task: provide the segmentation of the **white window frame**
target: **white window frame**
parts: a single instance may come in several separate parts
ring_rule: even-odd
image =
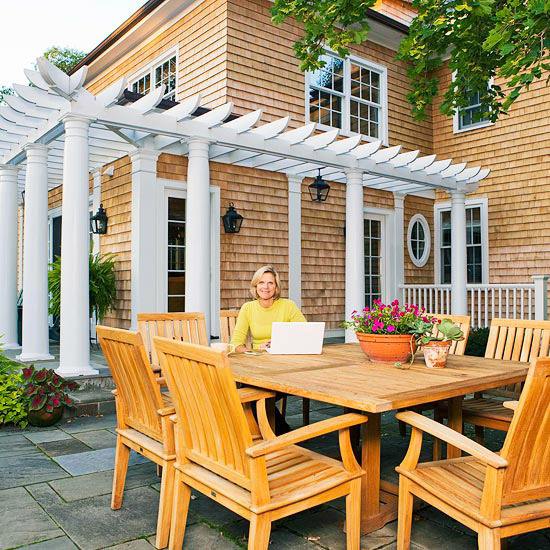
[[[460,114],[460,108],[458,108],[453,115],[453,133],[457,134],[470,131],[488,127],[494,125],[494,124],[491,120],[481,121],[463,128],[460,128],[459,118]],[[494,82],[494,78],[491,78],[488,83],[488,88],[492,87]],[[452,75],[453,82],[455,78],[455,71]]]
[[[485,196],[476,198],[466,199],[465,204],[466,208],[471,207],[480,207],[482,259],[482,282],[479,284],[488,284],[489,280],[489,250],[488,227],[488,200]],[[440,250],[441,212],[451,210],[451,202],[441,202],[434,205],[434,245],[435,249],[434,262],[434,266],[435,284],[441,284],[441,275],[440,271],[441,265]]]
[[[175,95],[174,99],[177,101],[178,94],[179,72],[179,46],[175,46],[168,50],[135,73],[128,77],[128,90],[132,91],[133,84],[148,74],[150,74],[151,91],[155,88],[155,84],[154,80],[155,76],[155,69],[171,58],[175,56],[176,60],[176,80],[174,93]],[[173,92],[165,93],[165,97],[167,95]]]
[[[421,214],[417,213],[410,218],[407,233],[407,246],[410,259],[416,267],[424,267],[426,264],[429,258],[431,250],[431,233],[427,219]],[[413,228],[416,222],[420,223],[424,231],[425,243],[424,251],[422,255],[419,259],[416,258],[413,252],[411,240]]]
[[[388,108],[387,93],[388,89],[387,82],[387,67],[354,55],[350,55],[344,59],[344,91],[342,95],[342,127],[339,133],[344,136],[353,136],[358,134],[351,131],[350,126],[351,78],[351,63],[355,64],[376,72],[380,74],[380,124],[379,137],[376,138],[361,134],[364,141],[372,141],[381,140],[384,145],[388,146]],[[311,72],[305,72],[305,119],[307,124],[311,122],[310,116],[309,93]],[[326,131],[335,129],[325,124],[317,123],[318,128]],[[326,54],[340,58],[337,54],[326,48]]]

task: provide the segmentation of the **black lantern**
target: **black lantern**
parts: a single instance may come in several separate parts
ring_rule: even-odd
[[[222,216],[223,224],[225,233],[239,233],[242,223],[244,219],[236,210],[233,203],[230,203],[224,216]]]
[[[323,202],[327,199],[330,189],[330,185],[322,179],[321,173],[321,169],[319,169],[319,172],[314,181],[308,186],[312,202]]]
[[[101,203],[99,208],[95,215],[90,218],[90,229],[93,234],[103,235],[107,233],[107,226],[108,218],[102,204]]]

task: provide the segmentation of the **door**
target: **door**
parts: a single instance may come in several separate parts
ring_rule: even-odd
[[[166,312],[181,312],[185,311],[185,220],[186,202],[185,195],[182,193],[174,196],[167,196],[167,201],[166,205],[167,211],[167,281]]]
[[[386,270],[385,269],[386,256],[385,251],[385,218],[383,215],[371,214],[366,214],[364,221],[364,256],[365,260],[364,264],[365,268],[365,306],[371,307],[375,299],[384,299],[386,286],[385,281]]]

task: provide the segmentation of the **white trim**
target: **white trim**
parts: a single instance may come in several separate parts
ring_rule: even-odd
[[[489,251],[488,228],[488,197],[477,197],[464,200],[466,208],[471,207],[479,206],[481,210],[481,234],[482,256],[482,284],[489,284]],[[451,207],[450,201],[440,202],[434,204],[434,280],[435,284],[441,284],[440,267],[440,217],[442,211],[450,211]]]
[[[302,228],[301,217],[301,188],[303,177],[292,175],[288,175],[288,253],[289,257],[288,266],[289,271],[288,276],[288,297],[296,303],[299,309],[302,303],[302,279],[301,275],[302,261],[301,249],[302,245],[302,239],[301,232]]]
[[[422,214],[417,213],[411,217],[408,225],[407,234],[407,245],[409,256],[414,265],[418,267],[422,267],[425,266],[429,258],[431,249],[431,234],[428,222]],[[411,243],[412,231],[414,224],[418,222],[420,223],[424,231],[425,240],[424,245],[424,251],[420,259],[418,259],[414,256]]]

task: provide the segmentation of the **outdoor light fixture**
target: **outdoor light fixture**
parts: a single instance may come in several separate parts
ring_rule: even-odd
[[[244,219],[242,215],[239,214],[235,208],[233,203],[229,203],[229,205],[225,214],[222,218],[225,233],[239,233],[242,223]]]
[[[107,228],[108,218],[102,204],[101,203],[99,208],[95,215],[90,218],[90,229],[93,234],[103,235],[107,233]]]
[[[321,169],[319,167],[319,172],[314,181],[308,186],[312,202],[323,202],[327,199],[330,189],[330,185],[322,179],[321,173]]]

